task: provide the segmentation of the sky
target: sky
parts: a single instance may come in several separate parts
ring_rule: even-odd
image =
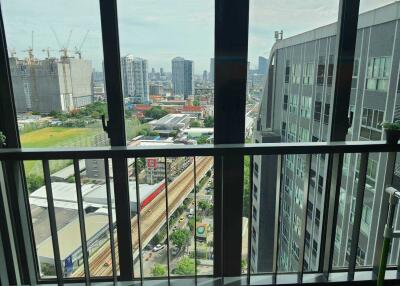
[[[200,74],[205,70],[209,71],[210,60],[213,56],[214,44],[214,0],[118,0],[118,19],[121,55],[131,54],[149,60],[149,70],[163,68],[167,71],[171,71],[171,61],[173,57],[182,56],[195,62],[195,73]],[[26,49],[31,46],[32,30],[34,31],[33,43],[34,53],[37,58],[44,58],[47,54],[41,50],[49,48],[52,56],[58,56],[61,48],[67,46],[73,54],[75,48],[80,46],[85,35],[89,31],[86,39],[82,46],[82,57],[92,61],[93,68],[101,71],[103,56],[99,4],[99,0],[0,0],[1,2],[9,51],[15,49],[17,56],[22,58],[26,56]],[[269,52],[274,42],[274,30],[283,30],[284,38],[337,21],[339,0],[250,0],[249,41],[249,60],[252,68],[257,68],[258,56],[269,57]],[[392,0],[361,0],[361,12],[379,7],[394,1]],[[71,32],[70,43],[66,42]]]

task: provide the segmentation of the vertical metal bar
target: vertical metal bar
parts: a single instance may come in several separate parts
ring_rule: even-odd
[[[25,176],[23,166],[21,161],[4,162],[4,175],[7,188],[14,191],[8,193],[10,215],[12,222],[11,226],[15,240],[11,242],[3,233],[3,240],[5,256],[7,260],[7,268],[10,284],[31,284],[36,283],[38,266],[34,242],[33,231],[31,216],[29,209],[28,193],[26,191],[26,187]],[[0,93],[0,130],[6,135],[6,143],[8,148],[17,148],[21,147],[18,127],[12,83],[5,29],[4,28],[3,14],[0,3]],[[12,259],[14,252],[17,253],[16,259]],[[7,228],[3,227],[3,231]]]
[[[376,276],[378,275],[383,246],[383,239],[382,239],[386,222],[387,221],[388,213],[387,205],[389,201],[389,196],[387,192],[383,192],[380,203],[381,209],[380,207],[380,212],[377,224],[377,234],[375,246],[375,250],[373,264],[373,271]],[[386,190],[386,188],[392,186],[396,160],[396,152],[388,152],[387,155],[384,183],[383,190]]]
[[[143,285],[143,274],[144,276],[143,269],[142,251],[141,232],[141,199],[139,185],[138,170],[138,166],[137,162],[138,158],[136,156],[135,161],[135,180],[136,188],[137,208],[137,225],[138,233],[139,253],[140,273],[141,285]]]
[[[357,32],[357,25],[360,0],[340,0],[339,5],[339,14],[337,26],[335,61],[336,59],[334,84],[333,88],[334,92],[330,104],[332,110],[329,122],[330,132],[328,141],[345,141],[349,125],[348,112],[349,108],[354,57]],[[324,272],[325,278],[329,280],[329,274],[332,268],[333,257],[337,219],[337,207],[339,198],[341,181],[341,173],[343,158],[343,154],[334,154],[329,156],[327,163],[325,173],[325,187],[324,202],[321,233],[321,253],[320,257],[319,270]]]
[[[55,212],[54,201],[52,191],[51,180],[50,175],[49,160],[43,160],[43,171],[46,190],[49,218],[50,226],[52,241],[54,256],[54,262],[56,270],[57,280],[59,285],[63,285],[63,272],[61,262],[59,244],[56,221]]]
[[[339,198],[340,192],[341,180],[343,157],[343,153],[338,154],[336,153],[328,156],[328,168],[325,169],[326,175],[326,187],[323,202],[323,209],[321,239],[321,252],[319,269],[323,272],[326,279],[328,280],[331,271],[334,251],[335,237],[337,222],[337,215]]]
[[[197,191],[197,184],[196,165],[196,156],[193,157],[194,171],[194,242],[195,256],[194,261],[195,259],[195,285],[197,285],[197,239],[196,241],[197,235]]]
[[[165,171],[164,169],[165,188],[165,193],[166,213],[166,218],[167,238],[167,261],[168,281],[168,285],[170,285],[170,274],[171,276],[170,269],[170,249],[169,230],[169,211],[168,192],[168,187],[167,168],[167,159],[168,158],[164,157]]]
[[[1,228],[0,230],[0,274],[0,285],[7,285],[11,284],[9,282],[6,263],[6,258],[4,254],[4,247],[2,242],[1,233]]]
[[[248,61],[247,57],[248,45],[248,34],[249,0],[215,0],[215,114],[215,144],[244,143],[245,137],[245,114],[246,92]],[[227,238],[222,245],[217,244],[216,247],[224,247],[224,266],[217,269],[224,271],[223,276],[241,276],[242,215],[241,211],[243,204],[243,156],[226,156],[224,160],[224,168],[221,175],[219,168],[215,170],[215,177],[226,176],[230,179],[225,181],[225,190],[229,192],[229,196],[225,193],[221,209],[224,222],[222,231]],[[235,101],[231,100],[232,94],[235,94]],[[218,256],[221,252],[217,250],[215,254]],[[216,256],[217,262],[222,260]]]
[[[115,252],[114,230],[113,214],[111,213],[113,212],[112,208],[111,189],[110,185],[109,168],[109,163],[108,158],[105,158],[104,161],[105,171],[106,193],[107,200],[108,222],[109,227],[110,243],[110,249],[112,262],[112,266],[113,280],[115,284],[117,281],[116,261]]]
[[[305,156],[304,167],[305,174],[304,175],[303,200],[302,205],[303,211],[301,230],[302,230],[300,239],[301,245],[299,253],[299,267],[298,271],[299,273],[298,278],[298,282],[300,285],[303,281],[304,266],[305,246],[305,236],[307,229],[307,211],[309,192],[310,173],[312,156],[311,154],[306,154]]]
[[[223,274],[223,227],[222,210],[223,198],[222,194],[223,186],[223,156],[214,156],[214,225],[213,229],[214,237],[214,277],[219,278],[223,277],[222,272]]]
[[[359,236],[362,216],[366,178],[367,173],[368,161],[369,153],[362,153],[361,156],[359,171],[357,191],[356,193],[355,208],[354,219],[352,231],[352,237],[350,253],[349,261],[348,280],[353,280],[355,272],[356,264],[357,252],[359,240]]]
[[[250,155],[250,160],[249,181],[249,203],[248,224],[248,247],[247,268],[247,284],[250,285],[251,279],[251,257],[252,237],[252,216],[253,196],[253,183],[254,155]]]
[[[79,220],[80,232],[82,247],[84,267],[85,277],[85,281],[86,285],[90,285],[90,277],[89,262],[87,244],[86,232],[85,221],[85,215],[83,205],[82,193],[81,182],[79,162],[78,158],[73,160],[75,180],[77,196],[78,212]]]
[[[118,19],[117,12],[117,0],[100,0],[100,10],[103,44],[105,80],[109,121],[107,130],[112,146],[126,146],[126,142],[123,93],[122,89],[119,41]],[[133,277],[133,261],[132,246],[131,223],[131,216],[128,179],[128,170],[126,157],[112,158],[116,218],[117,222],[118,244],[119,258],[120,280],[125,281],[130,281]]]
[[[279,155],[277,158],[277,162],[276,191],[275,219],[274,230],[274,252],[273,262],[274,260],[273,267],[273,283],[276,284],[277,280],[278,265],[279,253],[279,242],[278,242],[280,235],[279,236],[280,228],[280,222],[279,224],[280,216],[280,204],[281,191],[282,169],[282,165],[283,155]]]

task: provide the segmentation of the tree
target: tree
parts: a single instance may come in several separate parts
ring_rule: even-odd
[[[195,120],[195,121],[190,122],[190,127],[193,127],[191,128],[196,127],[201,127],[201,125],[199,121]]]
[[[200,136],[197,140],[197,144],[207,144],[208,136],[204,135]]]
[[[207,211],[208,210],[212,207],[210,203],[208,201],[204,200],[200,200],[198,203],[198,205],[203,211]]]
[[[184,230],[178,229],[170,235],[170,238],[174,245],[176,245],[179,249],[186,245],[189,239],[189,232],[186,230]]]
[[[26,179],[28,192],[30,193],[38,189],[42,186],[44,185],[44,181],[42,177],[32,174],[26,177]]]
[[[162,108],[158,106],[154,106],[149,110],[145,111],[145,117],[149,117],[155,119],[159,119],[163,117],[169,113],[165,110],[161,109]]]
[[[167,276],[165,275],[167,274],[166,271],[165,266],[164,266],[160,264],[156,263],[153,268],[151,272],[153,277]]]
[[[209,128],[214,127],[214,118],[211,116],[207,116],[204,120],[204,127],[205,127]]]
[[[182,259],[178,261],[174,270],[174,274],[183,275],[193,275],[195,272],[195,260],[188,257],[183,257]]]
[[[199,100],[194,100],[193,102],[193,106],[200,106],[200,104]]]

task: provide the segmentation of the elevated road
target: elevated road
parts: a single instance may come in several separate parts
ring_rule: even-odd
[[[142,248],[154,237],[154,236],[166,222],[166,209],[165,192],[162,192],[150,203],[141,210],[141,220],[140,218]],[[194,167],[192,162],[181,174],[168,184],[168,200],[169,216],[171,216],[175,211],[183,202],[183,201],[194,188]],[[112,264],[110,243],[105,243],[102,247],[93,254],[89,259],[90,277],[106,276],[112,276]],[[213,157],[196,157],[196,178],[198,183],[213,166]],[[134,261],[138,257],[139,253],[138,232],[138,227],[137,216],[134,216],[131,220],[132,244]],[[116,234],[115,237],[115,252],[117,265],[116,266],[117,272],[119,268],[118,263],[119,258],[118,253],[118,242]],[[82,265],[72,275],[72,277],[80,277],[84,276],[84,270]]]

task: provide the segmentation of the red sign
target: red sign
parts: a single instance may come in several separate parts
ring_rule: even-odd
[[[147,168],[152,169],[156,169],[157,167],[157,160],[158,162],[157,158],[146,158]]]

